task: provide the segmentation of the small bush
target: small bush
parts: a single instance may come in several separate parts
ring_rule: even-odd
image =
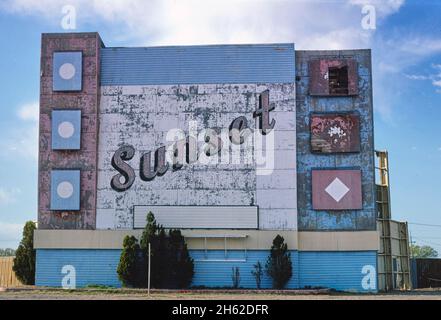
[[[148,268],[149,260],[148,244],[150,243],[151,249],[151,254],[150,258],[151,264],[150,268],[151,274],[151,287],[156,288],[161,288],[163,284],[164,278],[164,271],[161,267],[163,264],[165,251],[164,249],[164,245],[165,232],[162,226],[158,225],[152,212],[147,213],[147,222],[145,227],[143,231],[140,243],[140,247],[144,258],[144,267],[147,272]],[[145,282],[139,285],[143,287],[147,287],[147,278],[145,278]]]
[[[266,271],[268,275],[272,278],[273,284],[273,288],[278,289],[283,289],[291,277],[292,275],[292,266],[291,257],[286,244],[283,237],[278,234],[274,239],[270,254],[267,261],[266,266]]]
[[[133,236],[127,236],[123,239],[123,249],[120,258],[119,264],[117,270],[118,276],[124,286],[128,287],[132,287],[136,285],[136,257],[137,251],[139,247],[137,243],[137,239]]]
[[[238,287],[239,289],[240,281],[240,272],[239,267],[233,267],[232,270],[232,276],[233,288],[237,289]]]
[[[190,257],[188,249],[180,230],[170,230],[168,240],[168,259],[170,267],[170,275],[171,285],[179,289],[188,288],[191,284],[194,273],[194,260]]]
[[[254,270],[251,271],[251,272],[255,279],[256,283],[257,290],[261,288],[261,279],[263,275],[263,274],[262,266],[259,260],[254,266],[253,264]]]
[[[194,273],[194,262],[190,255],[184,238],[179,230],[169,230],[168,235],[162,226],[158,225],[152,212],[149,212],[147,216],[147,223],[144,229],[141,240],[141,249],[143,256],[142,269],[146,270],[143,274],[147,274],[147,270],[149,261],[148,252],[148,245],[150,242],[151,248],[151,287],[156,288],[188,288],[191,284]],[[147,286],[147,277],[144,277],[140,284],[145,287]]]
[[[25,225],[23,231],[23,237],[15,254],[16,255],[13,261],[13,270],[18,278],[23,284],[28,285],[35,285],[35,266],[36,252],[33,247],[33,236],[36,226],[34,222],[28,221]]]

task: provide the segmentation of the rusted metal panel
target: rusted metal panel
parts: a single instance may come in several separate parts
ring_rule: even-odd
[[[325,60],[311,60],[309,63],[310,87],[309,91],[310,95],[329,95],[329,87],[327,73],[328,66]]]
[[[360,151],[360,131],[359,116],[355,114],[343,114],[333,113],[331,114],[312,114],[310,119],[311,139],[311,151],[315,153],[333,153],[356,152]]]
[[[417,258],[413,260],[412,276],[414,285],[416,285],[413,289],[420,288],[426,288],[441,287],[441,259],[431,258]]]
[[[339,210],[362,209],[361,176],[361,170],[312,170],[312,194],[313,210]]]
[[[356,59],[315,59],[310,61],[309,62],[309,75],[310,79],[309,94],[312,95],[327,96],[331,95],[335,96],[356,95],[358,94],[358,65]],[[339,80],[333,79],[333,72],[337,73],[342,72],[345,79],[343,87],[338,90],[331,90],[333,87],[333,81],[339,82]]]

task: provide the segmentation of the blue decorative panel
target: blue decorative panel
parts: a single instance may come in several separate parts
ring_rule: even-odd
[[[231,83],[293,83],[295,79],[295,55],[294,44],[283,44],[228,45],[188,46],[149,47],[133,48],[101,48],[101,85],[139,85],[162,84],[198,84]]]
[[[63,278],[67,275],[61,272],[64,266],[73,266],[75,271],[76,287],[83,287],[92,284],[120,287],[121,286],[116,272],[119,261],[121,250],[99,250],[59,249],[55,250],[49,249],[38,249],[36,257],[36,285],[40,286],[61,287]]]
[[[313,252],[301,251],[299,254],[299,263],[298,270],[300,274],[300,287],[316,287],[331,288],[343,291],[355,291],[359,292],[366,291],[377,291],[377,289],[371,290],[365,290],[361,282],[366,275],[363,271],[363,266],[373,266],[375,269],[375,281],[377,281],[377,251],[371,251],[321,252]],[[376,283],[374,288],[379,288]]]
[[[53,91],[81,91],[82,87],[82,52],[54,52],[53,59]]]
[[[81,145],[81,110],[52,110],[52,150],[79,150]]]
[[[51,170],[51,189],[50,210],[80,210],[80,170]]]

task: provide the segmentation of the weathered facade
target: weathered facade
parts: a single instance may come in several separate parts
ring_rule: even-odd
[[[378,234],[376,230],[371,69],[370,50],[338,51],[295,51],[294,44],[272,44],[127,48],[106,48],[96,33],[44,34],[42,38],[39,187],[39,230],[34,234],[37,253],[37,285],[62,286],[64,266],[75,268],[77,286],[100,284],[119,286],[116,271],[124,235],[133,234],[139,237],[147,211],[152,211],[158,221],[167,228],[181,228],[196,264],[193,285],[210,287],[231,286],[231,267],[239,267],[243,287],[256,287],[251,271],[255,262],[265,263],[273,239],[278,233],[285,238],[292,256],[293,274],[287,288],[328,287],[342,290],[377,291],[377,268]],[[271,287],[270,277],[264,275],[262,287]]]

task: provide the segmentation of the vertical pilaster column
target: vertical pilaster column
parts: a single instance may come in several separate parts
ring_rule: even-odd
[[[98,113],[100,92],[100,49],[103,45],[98,33],[62,33],[60,34],[43,34],[41,50],[39,154],[38,220],[40,229],[94,229],[96,224],[96,195],[97,181]]]

